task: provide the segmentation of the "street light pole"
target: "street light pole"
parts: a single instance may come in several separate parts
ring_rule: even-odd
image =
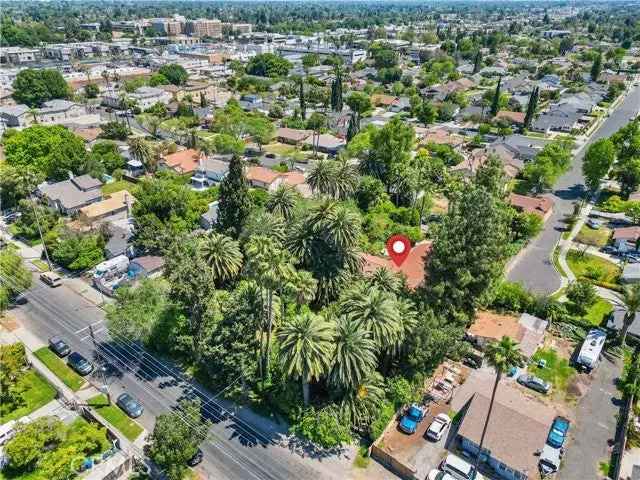
[[[44,240],[37,210],[35,202],[32,196],[31,202],[34,213],[39,234],[42,244],[49,270],[53,271],[53,269],[49,256],[45,241]]]
[[[108,404],[111,405],[111,400],[109,387],[106,378],[104,370],[104,360],[101,354],[96,341],[92,325],[89,325],[89,330],[92,341],[96,352],[99,358],[100,364],[99,371],[101,376],[103,387],[99,389],[106,394],[107,398]]]

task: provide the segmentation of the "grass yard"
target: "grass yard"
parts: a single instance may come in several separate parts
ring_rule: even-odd
[[[133,442],[140,434],[143,430],[141,426],[133,420],[128,417],[120,408],[115,405],[109,405],[107,398],[103,393],[88,400],[88,404],[94,408],[100,415],[129,440]]]
[[[108,195],[122,190],[126,190],[130,193],[135,196],[135,189],[137,188],[136,184],[126,180],[115,181],[110,183],[104,184],[101,188],[103,195]]]
[[[48,271],[50,270],[48,264],[44,261],[39,259],[35,259],[30,261],[35,266],[42,272]]]
[[[581,229],[575,237],[575,241],[588,245],[597,247],[601,247],[605,246],[608,242],[611,235],[611,230],[605,227],[595,230],[584,224]]]
[[[595,304],[591,307],[583,317],[583,319],[595,326],[601,325],[606,317],[612,312],[614,308],[612,304],[605,300],[600,297]]]
[[[528,368],[528,372],[533,375],[539,377],[553,385],[552,394],[554,390],[558,393],[562,392],[566,392],[568,386],[571,379],[575,374],[575,369],[570,366],[568,359],[560,357],[557,351],[551,348],[542,348],[536,352],[532,358],[531,364]],[[536,365],[539,360],[546,360],[546,365],[543,369]]]
[[[67,386],[72,390],[75,391],[79,390],[85,383],[84,379],[70,368],[69,366],[47,347],[43,347],[34,352],[35,356],[41,361]]]
[[[31,368],[20,380],[20,385],[23,389],[22,400],[22,404],[15,408],[11,405],[7,404],[0,405],[0,424],[19,418],[30,413],[47,404],[56,397],[56,390],[39,373]]]
[[[578,278],[585,277],[594,280],[615,284],[619,282],[621,270],[617,265],[602,258],[592,255],[573,250],[570,250],[567,254],[567,262],[569,267]]]
[[[291,145],[280,143],[274,143],[263,146],[263,150],[268,153],[273,153],[279,155],[285,156],[295,152],[296,148]]]

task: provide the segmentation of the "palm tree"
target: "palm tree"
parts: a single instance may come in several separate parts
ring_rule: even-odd
[[[336,174],[335,163],[332,161],[324,159],[320,159],[314,163],[307,177],[307,182],[311,187],[314,192],[333,197],[336,187]]]
[[[266,205],[267,210],[282,217],[287,220],[291,218],[299,196],[294,187],[286,184],[281,184],[275,191],[271,193]]]
[[[369,333],[350,318],[342,316],[337,319],[334,340],[334,354],[333,363],[330,374],[330,379],[332,383],[343,389],[353,388],[361,383],[364,378],[375,368],[377,360],[376,355],[377,346]]]
[[[374,285],[380,288],[384,291],[398,293],[402,285],[401,280],[398,274],[384,267],[379,267],[369,278],[370,282]]]
[[[257,236],[265,236],[273,239],[281,243],[285,240],[285,224],[284,219],[280,216],[264,210],[260,210],[251,214],[245,223],[242,231],[240,235],[240,241],[244,244],[251,238]]]
[[[385,400],[384,380],[378,372],[373,371],[350,391],[346,392],[340,403],[340,413],[348,419],[352,425],[362,428],[370,424],[374,420],[376,415],[379,411],[380,406]]]
[[[328,371],[332,352],[332,326],[321,317],[310,312],[294,317],[282,325],[277,334],[280,344],[280,358],[286,374],[301,379],[304,403],[308,406],[310,397],[309,384],[312,380],[317,380]]]
[[[523,367],[525,363],[523,355],[520,351],[517,343],[509,337],[503,336],[499,342],[494,342],[488,345],[486,349],[485,357],[490,365],[495,369],[496,376],[491,396],[489,407],[481,435],[478,452],[475,460],[473,477],[472,480],[475,480],[475,476],[478,468],[484,443],[484,441],[492,410],[498,385],[502,376],[503,372],[507,371],[514,367]]]
[[[236,276],[241,271],[243,257],[239,243],[231,238],[221,234],[212,232],[203,238],[199,246],[201,256],[206,264],[211,270],[214,283],[219,284]]]
[[[141,162],[146,168],[148,164],[149,166],[151,160],[154,155],[153,149],[150,147],[149,143],[145,141],[142,137],[132,137],[127,142],[128,146],[131,157]]]
[[[620,333],[620,344],[625,345],[628,330],[633,323],[635,319],[637,312],[640,311],[640,284],[635,284],[633,285],[629,285],[624,288],[622,302],[625,308],[625,314],[623,320],[623,326]]]
[[[335,178],[334,197],[343,200],[351,197],[356,190],[359,182],[360,176],[358,172],[358,167],[352,163],[350,161],[346,156],[339,156],[334,166]]]
[[[380,350],[384,350],[396,344],[401,334],[399,318],[394,296],[376,287],[371,287],[365,283],[361,283],[355,287],[345,292],[339,304],[339,310],[341,314],[348,315],[356,324],[369,332]]]

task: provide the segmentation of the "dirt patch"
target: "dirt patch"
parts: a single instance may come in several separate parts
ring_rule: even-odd
[[[17,320],[12,314],[8,313],[4,315],[6,316],[0,318],[0,325],[7,330],[7,331],[12,332],[16,330],[21,326]]]
[[[591,384],[591,378],[588,374],[582,373],[578,373],[571,379],[568,385],[567,390],[567,395],[575,399],[575,400],[579,400],[584,394],[586,394]]]

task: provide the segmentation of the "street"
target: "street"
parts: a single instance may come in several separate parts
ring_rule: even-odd
[[[569,171],[560,178],[551,196],[554,202],[554,208],[553,213],[546,223],[544,229],[535,239],[513,262],[507,274],[508,280],[522,283],[529,290],[539,294],[550,294],[556,291],[560,286],[560,277],[552,263],[552,254],[565,225],[562,221],[565,216],[573,212],[573,203],[582,197],[585,191],[584,180],[582,173],[582,161],[586,150],[591,143],[601,138],[610,136],[628,123],[631,117],[637,113],[640,106],[640,87],[634,87],[618,108],[614,110],[611,114],[589,139],[585,146],[577,153]]]
[[[115,342],[109,337],[104,320],[104,312],[64,285],[54,289],[46,286],[34,276],[34,284],[27,294],[28,304],[15,309],[15,315],[25,327],[44,342],[52,335],[60,335],[76,350],[95,362],[97,357],[89,327],[93,329],[97,350],[115,369],[109,372],[107,382],[113,399],[125,390],[139,400],[145,408],[145,414],[137,420],[149,431],[153,430],[155,417],[174,409],[179,400],[200,397],[203,404],[202,413],[213,422],[209,438],[202,446],[204,461],[197,469],[204,478],[221,479],[252,479],[261,480],[301,478],[342,478],[345,470],[344,458],[324,458],[322,463],[310,457],[313,453],[301,454],[289,437],[285,426],[276,424],[259,416],[247,409],[241,409],[226,401],[216,398],[184,377],[174,366],[153,356],[136,345],[124,339]]]

